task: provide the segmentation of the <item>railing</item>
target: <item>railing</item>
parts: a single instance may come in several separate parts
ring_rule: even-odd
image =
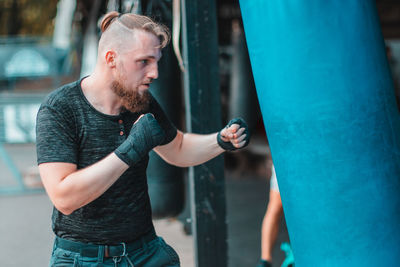
[[[11,173],[16,185],[6,186],[0,184],[0,195],[10,194],[27,193],[42,191],[44,190],[40,188],[29,188],[24,182],[23,176],[17,167],[13,159],[5,148],[4,144],[15,144],[34,143],[36,138],[35,133],[35,127],[36,115],[44,96],[43,94],[0,94],[0,158]]]

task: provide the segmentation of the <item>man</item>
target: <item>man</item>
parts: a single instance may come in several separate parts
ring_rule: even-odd
[[[147,188],[146,171],[149,151],[153,149],[168,163],[183,167],[201,164],[228,150],[233,150],[244,147],[249,141],[246,123],[240,119],[234,119],[218,133],[203,135],[183,133],[172,125],[148,90],[151,83],[158,75],[157,63],[161,56],[161,50],[169,42],[169,31],[145,16],[112,12],[105,15],[101,24],[102,35],[99,42],[97,63],[94,72],[89,76],[71,84],[66,85],[51,93],[42,104],[37,117],[37,149],[40,174],[46,190],[54,206],[52,221],[56,236],[50,266],[149,266],[179,266],[179,258],[174,250],[155,234],[151,216],[151,211]]]

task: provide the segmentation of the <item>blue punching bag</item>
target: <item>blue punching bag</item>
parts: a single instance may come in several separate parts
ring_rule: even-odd
[[[375,4],[374,0],[241,0],[240,4],[248,47],[260,105],[276,170],[295,261],[296,267],[345,266],[400,266],[400,122]]]

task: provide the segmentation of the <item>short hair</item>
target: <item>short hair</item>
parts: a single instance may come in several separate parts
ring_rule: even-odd
[[[111,48],[122,50],[126,45],[127,38],[133,38],[135,30],[140,30],[154,34],[159,39],[160,43],[159,48],[163,48],[168,45],[170,38],[170,31],[165,25],[158,23],[146,16],[129,13],[122,14],[115,11],[113,11],[104,15],[101,21],[100,26],[102,32],[99,43],[99,52],[105,48]]]

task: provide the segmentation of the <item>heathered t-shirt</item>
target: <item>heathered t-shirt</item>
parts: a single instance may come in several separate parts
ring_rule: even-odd
[[[141,114],[152,113],[160,124],[166,134],[165,139],[162,144],[167,144],[175,138],[177,131],[175,127],[168,119],[153,96],[150,102],[149,109],[138,113],[133,113],[126,111],[117,116],[103,114],[95,109],[88,101],[82,91],[79,81],[66,85],[56,90],[49,95],[42,104],[38,112],[36,129],[37,139],[37,152],[38,164],[49,162],[63,162],[76,164],[78,169],[82,169],[99,161],[115,150],[126,138],[130,131],[133,124]],[[52,218],[52,227],[55,234],[60,237],[75,241],[98,244],[112,244],[133,241],[153,228],[150,202],[148,194],[146,171],[148,160],[148,155],[139,162],[128,169],[108,190],[95,200],[68,215],[63,214],[54,207]]]

